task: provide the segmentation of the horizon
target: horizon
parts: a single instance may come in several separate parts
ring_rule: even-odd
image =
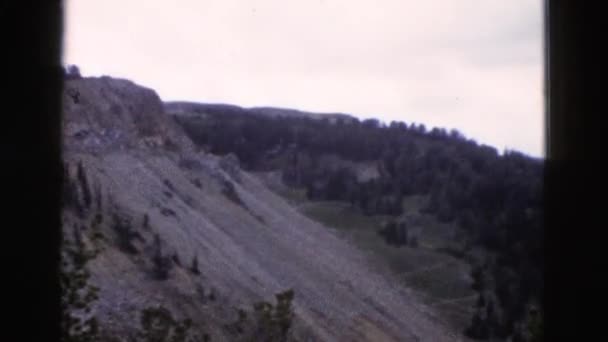
[[[64,64],[76,64],[84,76],[107,76],[128,79],[140,85],[154,89],[164,103],[173,101],[233,105],[245,108],[258,107],[282,108],[322,114],[347,114],[362,120],[374,118],[387,125],[392,121],[422,124],[429,130],[433,128],[456,129],[468,139],[496,148],[498,152],[517,151],[533,158],[545,159],[542,40],[542,5],[540,1],[524,0],[508,2],[434,1],[426,3],[386,0],[372,2],[340,0],[285,4],[277,0],[255,0],[242,7],[237,1],[180,1],[181,8],[167,6],[158,0],[125,3],[113,0],[100,3],[67,2],[64,41]],[[122,16],[116,16],[115,8],[120,8]]]

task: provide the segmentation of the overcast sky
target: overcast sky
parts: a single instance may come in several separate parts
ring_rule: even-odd
[[[498,149],[516,149],[533,156],[544,156],[542,0],[178,0],[174,1],[148,0],[67,0],[64,42],[64,64],[78,64],[84,76],[105,75],[128,78],[139,84],[155,89],[162,99],[234,104],[242,106],[274,106],[321,112],[343,112],[362,118],[376,117],[388,123],[393,120],[457,129],[470,138]]]

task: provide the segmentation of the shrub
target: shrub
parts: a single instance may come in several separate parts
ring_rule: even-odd
[[[98,323],[95,317],[91,313],[93,302],[98,299],[98,288],[89,284],[90,273],[87,268],[87,263],[99,253],[99,249],[91,251],[86,248],[78,232],[79,231],[75,231],[73,242],[64,237],[61,252],[61,267],[60,278],[61,294],[61,327],[62,341],[69,342],[94,341],[98,341],[100,332]]]
[[[228,199],[234,203],[242,207],[246,207],[236,191],[233,183],[227,180],[223,182],[222,194]]]
[[[538,313],[532,317],[528,325],[528,331],[530,335],[530,341],[533,342],[542,342],[544,339],[544,335],[543,331],[544,331],[542,314]]]
[[[62,205],[66,208],[77,207],[79,203],[78,202],[78,198],[76,186],[71,179],[69,174],[67,165],[64,164],[63,167],[62,190]]]
[[[490,336],[487,321],[482,316],[482,315],[479,309],[474,315],[472,319],[471,324],[465,331],[465,335],[473,339],[483,340],[487,340]]]
[[[66,78],[71,79],[77,79],[82,78],[79,68],[77,65],[68,65],[66,68],[65,72],[66,74]]]
[[[77,172],[77,179],[78,179],[83,196],[84,206],[87,209],[89,209],[92,203],[92,196],[86,176],[84,169],[81,162],[78,163]]]
[[[102,211],[102,194],[101,187],[98,182],[96,184],[94,192],[95,196],[95,200],[96,206],[98,211]]]
[[[179,266],[181,266],[181,262],[178,254],[176,253],[178,252],[174,252],[171,258],[173,262],[174,263]]]
[[[290,289],[275,295],[276,301],[276,305],[263,301],[253,304],[253,312],[249,315],[243,308],[237,311],[238,316],[236,321],[226,325],[225,328],[231,333],[240,335],[247,341],[281,342],[286,341],[292,322],[294,316],[292,310],[291,303],[294,297],[294,291]]]
[[[133,243],[134,238],[140,234],[135,232],[128,218],[119,216],[118,214],[114,214],[112,228],[117,233],[118,246],[120,250],[129,254],[136,254],[139,252]]]
[[[161,207],[161,214],[163,214],[165,216],[176,216],[176,213],[171,209],[163,207],[162,209]]]
[[[215,301],[216,299],[216,291],[214,287],[213,286],[210,290],[210,292],[208,296],[208,299],[211,301]]]
[[[285,341],[290,327],[291,327],[293,316],[291,305],[295,292],[291,289],[275,295],[277,303],[274,307],[269,303],[265,302],[261,302],[254,304],[254,312],[255,326],[253,336],[255,340],[266,341]]]
[[[404,245],[407,246],[409,241],[408,236],[408,231],[407,226],[405,222],[400,222],[390,221],[380,230],[377,232],[384,237],[386,243],[393,246],[399,247]]]
[[[175,319],[169,310],[161,306],[157,307],[146,308],[142,312],[140,322],[141,326],[140,330],[137,334],[138,341],[153,342],[180,342],[205,341],[209,341],[209,335],[203,334],[202,338],[191,332],[192,322],[189,318],[180,321]]]
[[[149,216],[146,214],[144,214],[143,221],[142,225],[143,229],[148,231],[150,230],[149,221]]]
[[[419,246],[418,237],[415,235],[410,238],[409,243],[410,243],[409,246],[413,248],[417,248]]]
[[[192,263],[190,269],[191,272],[198,275],[199,274],[200,274],[198,263],[198,259],[196,255],[193,258]]]
[[[199,179],[196,179],[192,180],[193,186],[194,184],[197,188],[202,189],[202,184]]]
[[[163,255],[162,250],[161,241],[159,235],[155,233],[154,242],[154,248],[152,260],[153,264],[153,276],[158,280],[165,280],[169,278],[169,272],[172,266],[171,258]]]

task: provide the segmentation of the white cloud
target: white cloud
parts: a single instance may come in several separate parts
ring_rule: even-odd
[[[128,78],[157,90],[164,99],[223,102],[246,106],[271,105],[297,108],[307,110],[351,113],[363,117],[376,116],[386,121],[422,122],[429,126],[455,127],[478,141],[502,148],[506,146],[539,156],[543,147],[541,2],[537,0],[440,0],[416,1],[394,0],[321,0],[317,1],[275,0],[182,0],[169,3],[158,0],[136,1],[106,1],[72,0],[68,5],[65,62],[79,64],[84,74],[105,74]]]

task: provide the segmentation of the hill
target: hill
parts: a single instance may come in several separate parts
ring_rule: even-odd
[[[357,120],[355,117],[345,114],[339,113],[314,113],[291,109],[271,107],[261,107],[243,108],[238,106],[226,104],[206,104],[193,102],[175,101],[170,102],[165,102],[164,105],[168,112],[186,115],[190,114],[199,116],[203,116],[207,113],[216,113],[220,112],[225,113],[241,114],[248,113],[248,114],[275,118],[283,117],[288,118],[306,118],[316,120],[326,120],[332,124],[338,121],[349,122],[353,122]]]
[[[84,249],[96,249],[98,254],[86,264],[90,283],[99,289],[97,296],[90,296],[91,306],[74,304],[75,317],[94,317],[106,340],[122,340],[142,332],[156,332],[146,315],[151,313],[164,324],[175,325],[174,332],[181,331],[175,320],[193,320],[192,330],[215,341],[235,341],[288,331],[287,340],[300,341],[458,341],[460,336],[435,308],[423,302],[415,290],[403,285],[389,268],[379,267],[356,246],[324,224],[303,214],[284,197],[271,190],[258,169],[281,165],[282,151],[260,163],[255,159],[242,158],[240,150],[229,153],[230,148],[220,147],[222,152],[206,151],[191,133],[192,129],[173,120],[154,91],[122,79],[102,78],[72,78],[66,81],[63,101],[64,187],[63,227],[66,244],[80,246],[72,267],[83,267]],[[266,319],[274,295],[278,294],[275,314],[280,318]],[[65,279],[70,289],[88,278]],[[283,116],[265,116],[269,120],[285,120]],[[225,139],[239,141],[238,137],[227,135]],[[168,309],[171,319],[159,307]],[[195,116],[200,124],[207,119]],[[342,158],[336,158],[336,164],[341,166]],[[219,107],[230,112],[234,107]]]
[[[218,155],[235,154],[245,170],[258,173],[275,192],[298,204],[301,212],[327,226],[332,226],[361,248],[372,251],[374,263],[387,265],[397,275],[410,271],[417,275],[399,282],[405,286],[417,288],[434,303],[462,303],[451,308],[459,312],[458,323],[468,336],[479,339],[496,338],[525,338],[531,308],[536,307],[543,293],[542,175],[544,162],[515,151],[507,151],[501,155],[493,148],[466,138],[456,130],[435,128],[429,131],[422,125],[393,122],[387,126],[374,119],[329,121],[303,116],[263,116],[252,109],[226,110],[226,108],[199,104],[196,111],[173,111],[171,106],[165,106],[199,149]],[[446,271],[427,274],[411,267],[418,263],[424,271],[428,263],[414,260],[435,260],[428,264],[445,265]],[[476,296],[466,290],[466,279],[453,269],[469,270]],[[465,330],[463,320],[469,321]]]

